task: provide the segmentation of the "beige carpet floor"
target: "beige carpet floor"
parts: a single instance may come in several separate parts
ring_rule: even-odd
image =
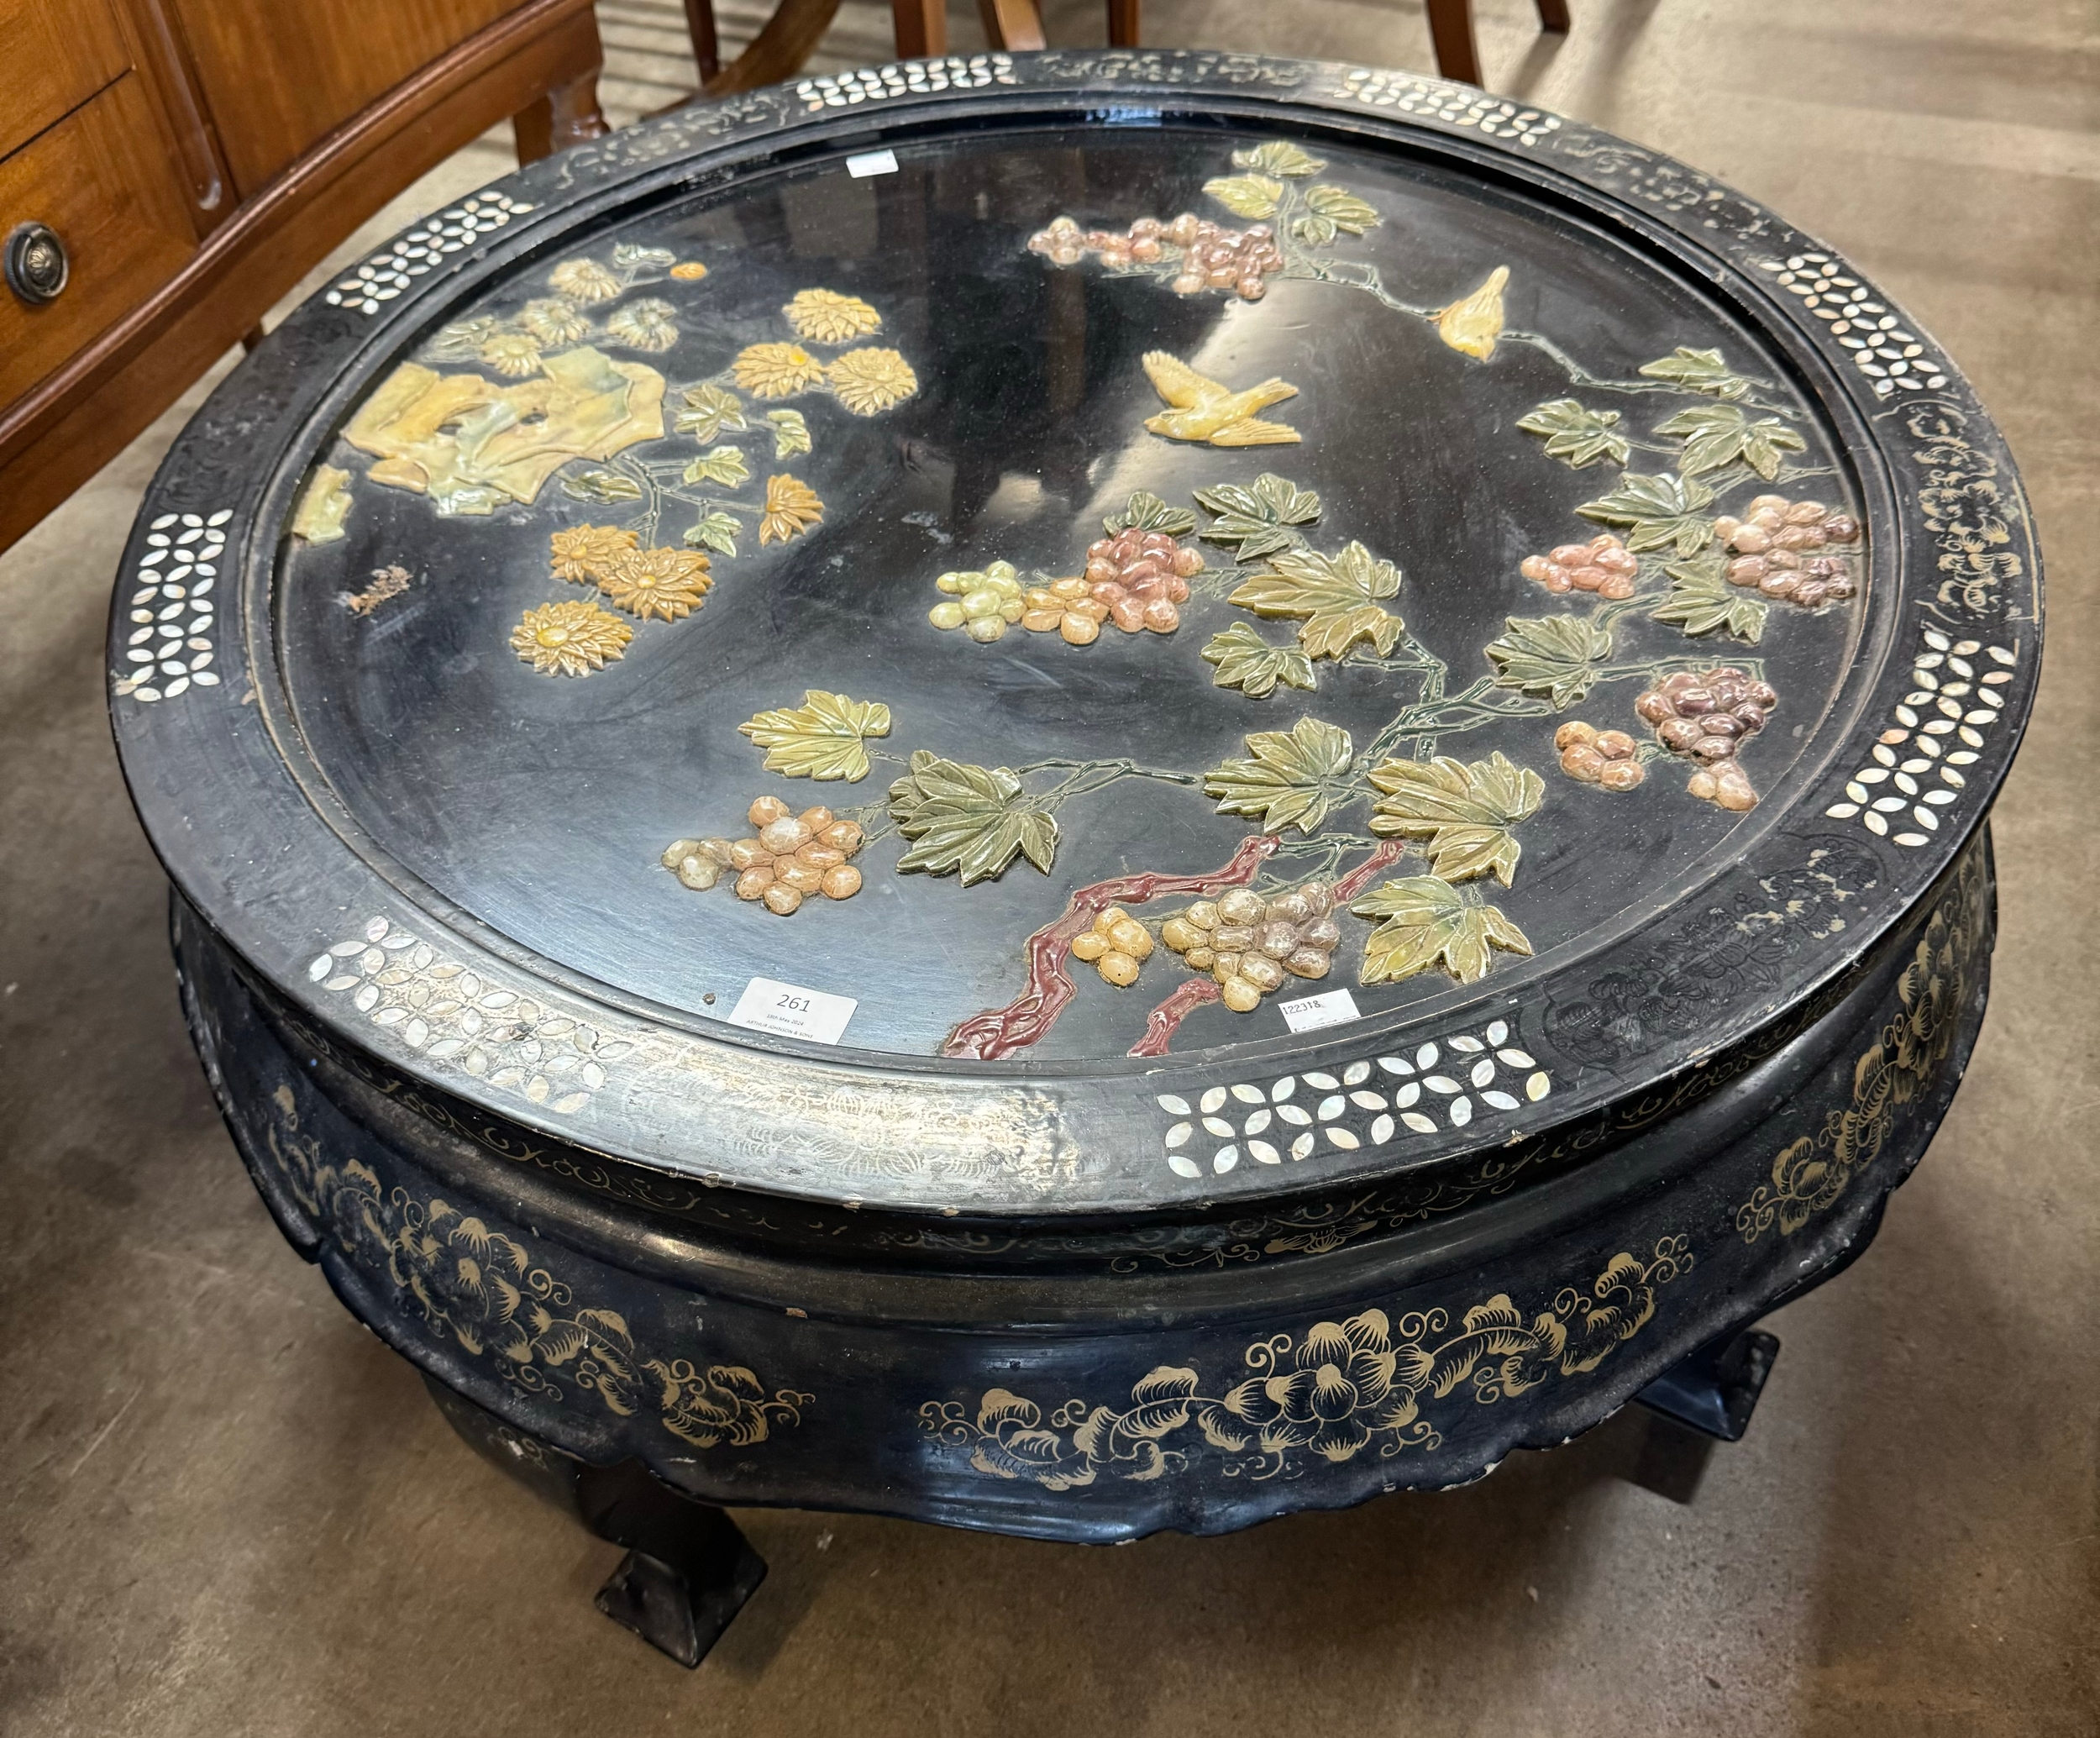
[[[2046,674],[2029,743],[1997,813],[2003,924],[1990,1020],[1964,1090],[1927,1162],[1856,1269],[1774,1320],[1786,1347],[1749,1440],[1716,1455],[1689,1506],[1630,1481],[1646,1427],[1635,1414],[1454,1495],[1400,1497],[1206,1541],[1168,1536],[1105,1552],[796,1512],[743,1517],[773,1573],[712,1658],[688,1675],[596,1615],[589,1598],[618,1554],[559,1521],[457,1444],[408,1368],[354,1325],[270,1226],[219,1126],[177,1015],[165,942],[163,884],[128,810],[105,724],[100,643],[113,574],[140,490],[201,388],[0,562],[0,1729],[21,1738],[506,1734],[1208,1738],[1214,1735],[2061,1735],[2100,1733],[2100,885],[2094,839],[2100,731],[2100,587],[2084,538],[2100,521],[2100,8],[2091,0],[1578,0],[1571,38],[1540,39],[1525,0],[1481,0],[1488,84],[1621,132],[1726,177],[1837,245],[1895,294],[1968,370],[2019,454],[2054,567]],[[1429,66],[1416,0],[1154,0],[1148,39]],[[666,0],[600,0],[616,118],[668,102],[684,78],[678,8]],[[428,176],[340,256],[509,166],[493,137]],[[854,0],[821,65],[885,58],[884,8]],[[1056,0],[1053,40],[1099,40],[1099,8]],[[754,25],[756,6],[722,14],[731,39]]]

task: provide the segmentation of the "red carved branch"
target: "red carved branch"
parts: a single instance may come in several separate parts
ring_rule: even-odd
[[[1403,839],[1388,839],[1380,843],[1367,860],[1336,880],[1331,893],[1335,907],[1341,908],[1364,892],[1377,875],[1398,860],[1408,847]]]
[[[1214,979],[1202,978],[1184,982],[1147,1016],[1146,1035],[1126,1053],[1134,1056],[1151,1057],[1166,1054],[1179,1026],[1196,1008],[1218,1000],[1221,992]],[[1383,869],[1399,859],[1406,848],[1405,841],[1393,839],[1380,843],[1370,858],[1334,883],[1331,896],[1337,910],[1361,894]]]
[[[1126,1053],[1131,1056],[1151,1057],[1166,1054],[1180,1023],[1198,1007],[1219,1000],[1222,991],[1214,978],[1205,976],[1186,979],[1147,1016],[1146,1035]]]
[[[1248,837],[1223,868],[1206,874],[1173,875],[1147,872],[1112,878],[1076,890],[1060,918],[1032,933],[1025,950],[1029,966],[1027,987],[1005,1006],[986,1011],[955,1026],[942,1047],[943,1056],[1000,1060],[1042,1040],[1077,991],[1063,965],[1070,943],[1109,906],[1144,903],[1155,896],[1186,894],[1206,897],[1226,889],[1250,883],[1262,863],[1281,846],[1278,835]]]

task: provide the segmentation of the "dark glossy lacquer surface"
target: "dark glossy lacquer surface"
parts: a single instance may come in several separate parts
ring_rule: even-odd
[[[937,575],[1003,559],[1043,577],[1078,572],[1087,544],[1137,488],[1187,510],[1194,490],[1279,473],[1322,498],[1305,540],[1324,552],[1357,540],[1404,575],[1391,606],[1459,688],[1493,672],[1482,651],[1510,616],[1587,615],[1593,597],[1556,598],[1519,571],[1524,557],[1599,532],[1572,510],[1610,486],[1610,465],[1571,470],[1515,423],[1541,402],[1581,395],[1649,446],[1626,469],[1667,469],[1682,445],[1647,431],[1704,397],[1661,390],[1583,392],[1567,365],[1615,383],[1679,348],[1719,349],[1803,438],[1781,489],[1856,511],[1850,468],[1777,352],[1683,270],[1541,198],[1401,155],[1322,144],[1320,178],[1369,201],[1383,221],[1305,255],[1344,275],[1374,267],[1393,301],[1436,309],[1506,265],[1508,328],[1546,335],[1564,359],[1507,338],[1481,361],[1352,283],[1277,277],[1258,302],[1050,261],[1025,243],[1059,213],[1121,230],[1137,217],[1200,211],[1244,228],[1203,191],[1262,130],[1168,129],[937,136],[899,150],[899,173],[854,179],[837,151],[562,238],[448,318],[515,317],[560,260],[648,247],[707,265],[704,281],[654,280],[584,312],[597,319],[647,297],[675,309],[675,347],[604,352],[662,371],[669,421],[685,385],[718,375],[747,344],[794,339],[781,307],[811,286],[865,298],[919,378],[916,396],[868,417],[820,393],[746,403],[754,427],[703,446],[674,429],[613,464],[684,462],[736,444],[754,479],[786,470],[823,497],[821,527],[762,548],[749,521],[690,619],[639,622],[623,659],[581,680],[536,675],[507,645],[523,608],[591,593],[549,577],[549,533],[581,523],[624,525],[671,546],[704,510],[680,501],[590,503],[549,480],[533,503],[444,517],[427,496],[370,480],[370,457],[339,439],[324,455],[353,477],[347,537],[287,554],[277,606],[287,690],[316,761],[358,825],[417,878],[528,948],[607,984],[693,1013],[723,1012],[754,975],[857,997],[848,1045],[928,1055],[956,1021],[1021,990],[1023,943],[1081,885],[1131,871],[1210,871],[1260,826],[1215,811],[1192,780],[1308,714],[1344,727],[1360,752],[1424,689],[1421,669],[1322,660],[1316,693],[1284,685],[1258,701],[1213,684],[1201,648],[1236,622],[1287,644],[1293,623],[1259,622],[1201,581],[1173,635],[1115,632],[1085,647],[1016,627],[991,645],[928,626]],[[1566,717],[1649,735],[1631,711],[1642,667],[1731,663],[1767,677],[1782,701],[1742,759],[1761,792],[1775,791],[1824,719],[1859,634],[1861,600],[1808,613],[1778,603],[1755,646],[1622,615],[1609,680],[1568,711],[1401,738],[1389,753],[1508,757],[1546,778],[1514,888],[1494,895],[1541,960],[1497,955],[1494,987],[1510,990],[1693,887],[1767,820],[1685,797],[1686,763],[1664,759],[1639,790],[1615,795],[1560,774],[1551,738]],[[861,857],[864,891],[780,918],[727,891],[688,892],[656,860],[672,838],[748,834],[743,811],[761,792],[849,808],[876,830],[887,785],[914,748],[995,767],[1128,758],[1192,784],[1131,777],[1064,803],[1052,874],[1018,859],[996,882],[892,872],[905,841],[879,837]],[[894,724],[866,780],[815,786],[767,774],[737,725],[813,687],[889,704]],[[1230,449],[1165,439],[1142,425],[1162,408],[1140,357],[1161,348],[1235,386],[1278,375],[1299,391],[1268,414],[1301,431],[1302,444]],[[1080,995],[1034,1053],[1043,1057],[1118,1057],[1143,1034],[1145,1012],[1190,974],[1163,947],[1128,990],[1079,971]],[[1328,982],[1292,981],[1251,1015],[1197,1009],[1176,1050],[1281,1036],[1288,996],[1349,984],[1367,1015],[1448,990],[1441,971],[1371,988],[1352,983],[1369,921],[1347,916]],[[1368,795],[1338,806],[1312,841],[1294,832],[1261,879],[1271,886],[1364,861]],[[806,415],[815,451],[776,460],[761,412],[785,406]],[[411,590],[361,616],[339,601],[390,565],[414,575]],[[405,354],[444,373],[501,375],[428,343]],[[1215,580],[1233,571],[1232,549],[1188,537]],[[1738,469],[1735,511],[1767,486]]]

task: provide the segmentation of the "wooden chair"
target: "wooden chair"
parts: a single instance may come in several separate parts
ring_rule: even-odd
[[[700,95],[717,96],[744,91],[790,77],[805,65],[831,23],[842,0],[782,0],[756,38],[727,67],[722,64],[711,0],[684,0],[694,55],[702,79]],[[1438,70],[1446,77],[1477,85],[1482,81],[1469,0],[1425,0]],[[900,60],[923,58],[948,52],[947,13],[943,0],[892,0],[896,52]],[[987,39],[994,49],[1026,50],[1047,46],[1038,0],[977,0]],[[1105,0],[1109,42],[1118,48],[1139,46],[1142,0]],[[1564,34],[1571,26],[1567,0],[1536,0],[1543,31]]]
[[[702,82],[700,95],[717,96],[744,91],[792,76],[806,62],[835,14],[841,0],[782,0],[753,41],[727,67],[721,60],[711,0],[684,0],[689,30]],[[948,53],[947,13],[942,0],[892,0],[896,52],[901,60]],[[1038,0],[978,0],[987,39],[995,49],[1024,50],[1044,48],[1046,42]],[[1115,46],[1138,46],[1142,0],[1106,0],[1109,41]]]
[[[1470,0],[1425,0],[1439,73],[1446,78],[1477,85],[1481,83],[1479,57],[1472,21]],[[1571,25],[1567,0],[1536,0],[1542,31],[1565,35]]]

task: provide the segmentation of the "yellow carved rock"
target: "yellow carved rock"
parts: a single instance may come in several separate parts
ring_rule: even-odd
[[[347,486],[349,473],[338,468],[323,465],[317,466],[302,495],[291,528],[294,535],[312,544],[336,541],[344,536],[344,522],[353,503]]]
[[[587,345],[544,359],[543,375],[504,386],[473,374],[443,375],[414,363],[401,365],[371,394],[344,431],[349,443],[378,459],[369,474],[377,482],[428,494],[442,514],[486,514],[504,499],[531,503],[553,472],[572,459],[606,459],[642,441],[662,438],[664,376],[644,363],[612,360]]]

